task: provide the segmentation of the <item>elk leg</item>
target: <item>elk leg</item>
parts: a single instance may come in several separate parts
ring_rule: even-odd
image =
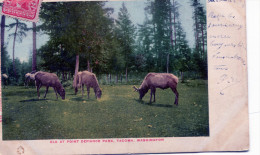
[[[155,101],[155,97],[156,87],[153,92],[154,96],[154,103]]]
[[[178,100],[179,94],[176,88],[171,88],[172,90],[175,94],[175,103],[174,104],[178,105]]]
[[[40,99],[39,89],[41,88],[41,84],[40,82],[37,86],[37,89],[38,99]]]
[[[155,96],[156,88],[152,87],[151,90],[150,102],[151,104],[152,96],[153,94],[154,96],[154,101],[152,102],[155,102]]]
[[[55,87],[53,87],[53,88],[55,92],[57,100],[58,98],[57,91]]]
[[[49,88],[49,86],[46,87],[46,91],[44,97],[45,99]]]
[[[151,90],[150,101],[150,105],[151,103],[153,92],[153,88],[149,89]]]
[[[87,90],[88,98],[89,99],[90,88],[91,87],[87,86]]]
[[[37,92],[39,85],[40,87],[40,83],[36,81],[35,83],[36,85],[36,90]]]

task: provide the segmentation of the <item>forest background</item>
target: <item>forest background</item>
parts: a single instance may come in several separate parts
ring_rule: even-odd
[[[148,72],[167,72],[172,73],[180,77],[182,82],[185,79],[207,79],[207,51],[206,14],[204,1],[196,0],[188,0],[182,1],[170,0],[158,1],[146,0],[148,1],[122,2],[63,2],[43,3],[40,12],[40,20],[37,24],[1,16],[1,71],[9,76],[8,83],[11,85],[24,85],[24,75],[29,72],[36,70],[42,70],[50,72],[55,72],[60,78],[62,82],[71,86],[73,75],[80,70],[88,70],[94,72],[103,84],[128,83],[140,82]],[[190,13],[190,15],[183,16],[184,12]],[[23,51],[27,48],[27,52]]]

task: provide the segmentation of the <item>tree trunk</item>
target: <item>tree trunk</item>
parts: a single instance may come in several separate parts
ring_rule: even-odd
[[[68,75],[68,79],[71,80],[71,73],[69,71]]]
[[[90,63],[88,59],[87,61],[87,67],[89,72],[91,72]]]
[[[168,52],[167,57],[167,73],[169,73],[169,56],[170,54]]]
[[[195,18],[194,16],[195,20],[195,40],[196,48],[198,51],[198,40],[199,42],[198,35],[198,23],[196,15],[196,13],[195,14]],[[196,8],[194,8],[195,10],[196,11]]]
[[[118,83],[118,72],[116,75],[116,83]]]
[[[202,45],[203,49],[202,54],[202,58],[204,58],[204,49],[205,51],[204,46],[205,42],[204,41],[204,36],[203,27],[203,23],[201,23],[201,27],[202,37],[203,44]]]
[[[174,9],[174,21],[173,26],[174,24],[174,30],[175,42],[175,46],[174,46],[175,48],[177,43],[176,40],[176,25],[175,27],[176,23],[176,19],[175,16],[176,18],[175,11]],[[173,0],[173,8],[175,5],[175,1]]]
[[[4,48],[4,44],[5,30],[5,15],[2,15],[1,22],[1,51],[2,53]]]
[[[181,82],[184,82],[184,74],[182,70],[181,73]]]
[[[121,82],[122,84],[122,74],[120,74]]]
[[[37,56],[36,45],[36,24],[37,23],[33,22],[33,49],[32,64],[32,71],[36,71],[37,69],[37,59],[36,54]]]
[[[172,8],[170,8],[170,37],[171,41],[172,49],[174,49],[173,40],[173,29],[172,26],[173,28],[172,19],[172,10],[171,12]],[[173,5],[174,7],[174,4]],[[167,70],[168,70],[168,69],[167,68]]]
[[[68,76],[67,72],[64,72],[64,80],[67,81],[68,77]]]
[[[18,19],[16,19],[16,25],[14,37],[13,44],[13,69],[14,75],[16,78],[16,74],[15,61],[15,45],[17,32],[18,26]]]
[[[126,70],[126,84],[128,81],[128,76],[127,67]]]
[[[109,82],[111,85],[111,74],[109,74]]]
[[[62,82],[66,81],[65,80],[65,74],[63,70],[62,72]]]
[[[79,55],[76,55],[76,59],[75,70],[73,83],[73,87],[76,88],[77,84],[76,81],[76,75],[78,74],[79,66]]]

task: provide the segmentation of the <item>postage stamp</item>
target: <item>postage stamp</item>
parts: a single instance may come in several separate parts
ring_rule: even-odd
[[[13,18],[17,18],[29,21],[36,22],[38,21],[38,16],[42,0],[4,0],[2,10],[2,14],[13,17]]]

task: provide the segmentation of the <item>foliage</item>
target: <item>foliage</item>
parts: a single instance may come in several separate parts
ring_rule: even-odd
[[[9,61],[11,61],[10,57],[7,53],[5,46],[1,51],[1,70],[2,74],[7,74],[8,76],[8,66],[9,68],[8,64],[12,63]]]
[[[203,7],[198,0],[191,0],[191,5],[194,9],[193,10],[194,28],[195,44],[196,44],[193,51],[194,59],[193,64],[198,67],[195,68],[196,71],[200,72],[203,78],[207,78],[207,40],[206,35],[207,37],[206,24],[206,12]]]
[[[105,7],[106,2],[97,1],[71,2],[63,2],[43,3],[40,15],[41,25],[37,25],[37,30],[48,35],[49,39],[46,44],[38,49],[37,62],[37,69],[40,70],[57,73],[62,79],[62,83],[67,80],[66,76],[74,77],[76,55],[79,55],[79,71],[88,69],[94,72],[97,76],[105,74],[108,76],[116,76],[115,84],[119,81],[124,81],[123,78],[127,81],[127,77],[145,74],[149,72],[168,72],[183,76],[184,75],[196,74],[196,77],[207,79],[206,21],[205,10],[198,0],[191,0],[189,4],[193,7],[193,15],[195,44],[194,48],[189,46],[183,26],[183,20],[179,14],[179,10],[182,6],[176,0],[148,0],[145,8],[145,18],[143,24],[134,25],[130,18],[126,3],[122,3],[122,6],[119,11],[117,17],[112,16],[114,9]],[[9,67],[10,59],[6,58],[5,63],[3,60],[2,70],[9,74],[13,74]],[[24,78],[20,65],[17,70],[18,77],[15,78],[19,81]],[[26,34],[26,31],[31,29],[21,26],[19,33]],[[15,26],[15,22],[9,25],[9,29]],[[3,52],[3,57],[8,57],[7,53]],[[31,57],[28,63],[32,64]],[[24,64],[17,61],[16,64]]]
[[[10,30],[15,28],[16,29],[17,27],[17,32],[15,33],[10,33],[8,37],[10,38],[8,39],[15,37],[15,34],[18,40],[18,42],[22,42],[22,40],[25,36],[26,38],[26,31],[28,31],[27,25],[19,20],[17,19],[15,19],[15,22],[11,23],[8,25],[6,26],[10,29],[7,30],[10,31]]]
[[[42,65],[47,69],[54,71],[68,71],[73,72],[73,65],[75,62],[75,55],[80,53],[80,62],[84,62],[88,61],[98,70],[103,68],[99,65],[104,65],[104,48],[103,46],[106,41],[107,35],[111,33],[110,27],[112,22],[109,16],[112,9],[102,9],[104,2],[75,2],[71,3],[66,2],[62,3],[46,3],[42,8],[40,16],[43,21],[43,25],[40,26],[41,29],[47,32],[50,37],[50,39],[46,45],[40,51],[42,55],[49,55],[42,58],[45,60]],[[85,70],[88,63],[81,63],[80,68]],[[51,68],[51,64],[54,62],[58,63],[57,64],[57,68]],[[53,9],[55,12],[54,14]],[[47,57],[52,56],[54,57]]]
[[[115,27],[116,36],[118,40],[121,47],[120,53],[123,55],[124,59],[124,66],[126,69],[132,65],[133,59],[131,61],[131,57],[134,49],[135,35],[135,27],[130,19],[130,15],[124,3],[122,3],[122,8],[121,6],[120,11],[118,14],[118,18],[116,21],[116,29]]]

